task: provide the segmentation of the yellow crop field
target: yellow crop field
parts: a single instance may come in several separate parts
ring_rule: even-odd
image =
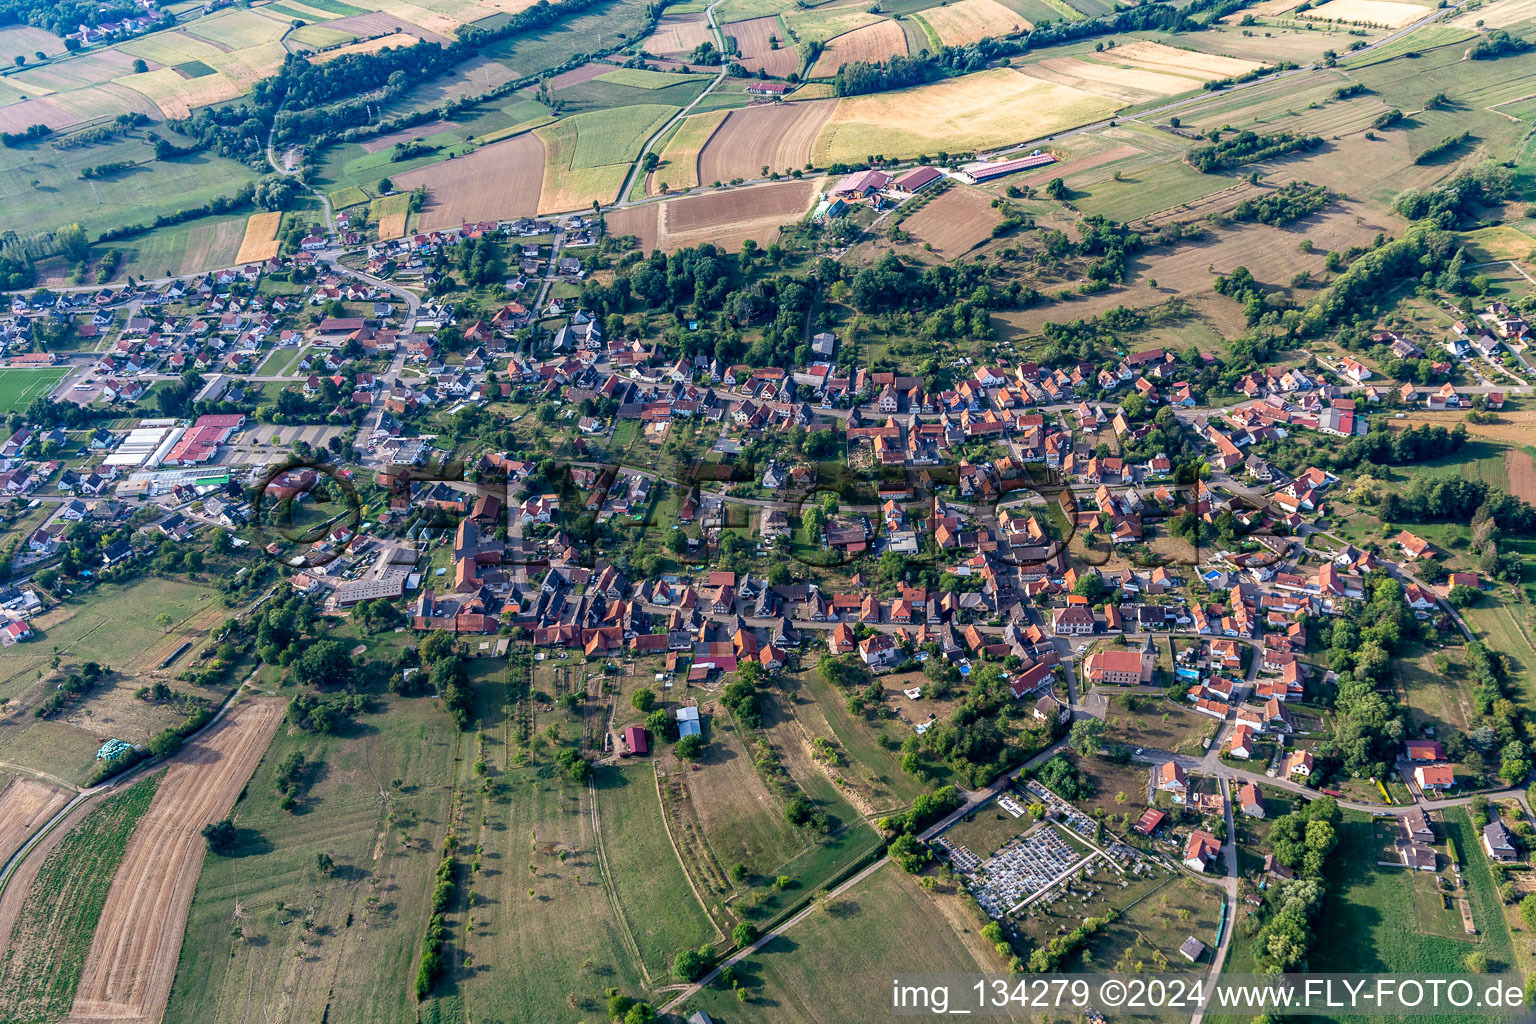
[[[1017,13],[995,0],[960,0],[960,2],[944,6],[929,8],[921,12],[921,16],[939,37],[945,46],[963,46],[989,36],[1000,37],[1013,31],[1033,28],[1032,24]]]
[[[729,110],[722,109],[686,117],[660,154],[660,162],[651,179],[657,184],[666,182],[671,190],[690,189],[699,185],[699,154],[729,113]]]
[[[1001,68],[910,89],[840,99],[829,121],[813,144],[812,157],[817,164],[863,161],[870,155],[904,158],[942,150],[990,149],[1043,136],[1109,116],[1122,104],[1075,88],[1041,80],[1012,69]]]
[[[253,215],[248,219],[235,263],[244,264],[267,260],[277,256],[279,245],[277,236],[282,216],[281,212],[268,212]]]
[[[388,47],[409,47],[422,41],[417,37],[406,34],[385,36],[312,55],[308,59],[313,63],[325,63],[348,54],[373,53]]]
[[[831,78],[845,64],[857,61],[873,63],[881,62],[894,55],[905,56],[908,50],[905,32],[899,23],[889,18],[838,36],[828,41],[808,77],[815,78]],[[808,98],[800,91],[796,91],[796,98]]]
[[[1303,13],[1301,17],[1355,24],[1367,24],[1397,28],[1417,20],[1430,13],[1432,9],[1409,3],[1397,2],[1393,0],[1330,0]]]
[[[117,78],[116,83],[140,93],[152,101],[166,118],[184,118],[189,116],[192,109],[235,98],[242,94],[243,88],[221,74],[208,75],[193,79],[182,79],[172,68],[162,68],[154,71]]]
[[[1236,58],[1196,52],[1149,41],[1141,40],[1113,47],[1093,56],[1098,59],[1156,70],[1179,73],[1206,80],[1240,76],[1263,66],[1257,62]]]
[[[406,234],[409,211],[410,193],[402,193],[375,200],[371,206],[370,217],[377,225],[379,241],[386,241],[402,237]]]

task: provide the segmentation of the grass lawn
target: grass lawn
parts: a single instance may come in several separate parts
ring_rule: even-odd
[[[1209,954],[1201,962],[1191,963],[1178,953],[1178,948],[1188,937],[1194,937],[1214,949],[1223,896],[1222,889],[1180,875],[1138,901],[1098,935],[1089,947],[1093,957],[1092,970],[1141,971],[1151,970],[1172,973],[1204,973],[1209,967]],[[1101,870],[1095,881],[1112,877]],[[1126,891],[1130,891],[1135,882],[1129,882]]]
[[[1143,747],[1177,753],[1196,754],[1204,751],[1206,743],[1220,725],[1216,720],[1157,697],[1128,694],[1110,696],[1107,717],[1109,724],[1105,739],[1133,747]],[[1159,644],[1160,653],[1165,648]]]
[[[1470,823],[1460,811],[1448,816],[1447,828],[1467,862],[1466,875],[1474,918],[1481,934],[1473,940],[1429,933],[1417,913],[1414,873],[1405,868],[1377,866],[1382,844],[1370,816],[1345,811],[1339,846],[1330,859],[1329,894],[1316,930],[1317,940],[1308,961],[1336,971],[1402,973],[1420,975],[1462,971],[1465,955],[1481,947],[1495,964],[1510,964],[1511,944],[1495,903],[1490,906],[1484,896],[1496,900],[1486,862],[1471,841]]]
[[[0,416],[23,411],[37,398],[48,396],[59,383],[71,370],[67,367],[33,369],[25,368],[0,369]]]
[[[947,830],[944,835],[951,843],[968,848],[973,854],[984,859],[994,853],[1008,841],[1029,828],[1033,823],[1031,817],[1027,812],[1018,818],[1013,817],[994,803],[981,808]]]
[[[156,278],[189,274],[231,266],[238,256],[247,221],[246,213],[231,217],[207,217],[160,229],[148,234],[109,244],[122,255],[112,281],[121,281],[129,275]],[[103,252],[106,247],[98,247],[97,252]]]
[[[622,768],[602,767],[596,771],[597,804],[596,815],[601,827],[602,881],[613,895],[623,918],[621,928],[629,934],[652,980],[662,984],[673,956],[683,949],[694,948],[721,938],[689,886],[688,878],[673,849],[662,816],[653,766],[644,763]]]
[[[795,716],[813,736],[823,735],[829,738],[848,762],[841,774],[858,786],[861,779],[868,790],[868,800],[878,809],[908,805],[925,789],[922,784],[900,769],[900,744],[911,731],[898,719],[856,716],[849,712],[844,699],[814,671],[806,671],[785,685],[794,689],[788,699],[793,703]],[[906,702],[906,697],[900,696],[889,700]],[[942,766],[931,765],[937,775]]]
[[[562,1023],[579,1018],[598,1019],[605,988],[612,986],[641,995],[636,937],[659,949],[667,943],[658,932],[637,936],[631,932],[632,914],[654,909],[646,893],[625,893],[622,904],[608,880],[656,880],[658,898],[691,897],[663,834],[657,846],[658,821],[648,825],[643,812],[655,806],[654,795],[646,795],[643,775],[603,768],[597,778],[604,835],[612,824],[640,829],[634,840],[639,851],[665,857],[638,869],[631,863],[604,866],[604,855],[616,853],[609,838],[599,846],[594,830],[593,806],[587,788],[572,784],[548,765],[493,775],[493,793],[483,807],[489,823],[480,832],[484,866],[471,884],[477,906],[465,947],[472,960],[455,975],[454,988],[476,1019]],[[696,934],[693,917],[702,918],[701,911],[667,906],[658,918],[679,940]]]
[[[158,773],[106,798],[74,827],[39,868],[9,939],[11,952],[0,968],[0,1016],[11,1021],[60,1018],[70,1009],[88,950],[114,874],[137,823],[148,808],[163,773]]]
[[[705,989],[680,1008],[682,1018],[700,1008],[728,1024],[812,1024],[816,1022],[885,1020],[890,1002],[890,974],[897,972],[966,973],[1002,971],[1004,963],[978,935],[985,921],[955,895],[926,893],[894,863],[888,863],[735,967],[735,976],[751,993],[746,1003],[721,986]]]
[[[449,803],[458,738],[445,714],[429,699],[386,698],[370,713],[335,735],[324,736],[286,728],[280,730],[233,812],[241,830],[241,845],[233,857],[208,857],[200,876],[165,1021],[173,1023],[244,1020],[254,999],[288,1018],[360,1022],[404,1019],[415,1012],[411,987]],[[297,809],[281,810],[275,781],[276,763],[291,751],[301,754],[308,763]],[[329,853],[337,868],[327,877],[315,870],[317,853]],[[231,936],[238,908],[243,937]],[[307,914],[315,924],[307,935],[301,923]]]

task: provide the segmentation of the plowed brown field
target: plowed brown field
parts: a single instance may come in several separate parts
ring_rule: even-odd
[[[537,214],[544,174],[545,148],[535,133],[530,132],[505,141],[488,145],[466,156],[427,165],[394,177],[395,186],[404,192],[425,184],[429,195],[416,223],[422,231],[457,227],[468,221],[507,219]]]
[[[735,39],[739,63],[748,71],[754,73],[764,69],[769,76],[784,77],[799,69],[799,52],[787,35],[777,16],[769,16],[726,24],[722,27],[725,35]]]
[[[820,100],[755,106],[733,111],[712,137],[700,155],[699,182],[729,181],[735,177],[756,178],[762,175],[762,165],[781,172],[803,167],[810,158],[812,145],[836,107],[836,100]]]
[[[227,815],[269,744],[285,711],[284,700],[256,699],[232,709],[217,725],[191,744],[174,760],[128,845],[98,921],[68,1022],[158,1022],[163,1015],[178,961],[185,923],[205,853],[200,828]]]
[[[992,195],[958,186],[949,190],[903,221],[901,226],[918,242],[927,242],[940,254],[947,257],[959,256],[987,239],[995,225],[1002,221],[1002,214],[991,206]]]
[[[29,837],[71,798],[67,790],[34,779],[16,778],[0,794],[0,865],[4,865]]]

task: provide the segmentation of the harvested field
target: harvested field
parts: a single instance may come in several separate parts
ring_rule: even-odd
[[[70,792],[54,785],[28,778],[14,778],[0,793],[0,866],[8,861],[30,836],[71,799]]]
[[[700,154],[699,178],[701,182],[729,181],[736,177],[755,178],[760,176],[763,164],[779,172],[802,167],[811,159],[812,145],[838,106],[835,101],[810,101],[806,102],[754,106],[732,111]]]
[[[375,153],[392,147],[397,143],[407,142],[416,139],[422,139],[440,132],[455,130],[462,127],[458,122],[435,120],[414,126],[409,129],[382,135],[360,142],[358,146],[368,153]]]
[[[1396,2],[1392,0],[1330,0],[1297,16],[1310,19],[1397,28],[1411,23],[1431,13],[1431,9],[1414,4]]]
[[[164,68],[154,71],[118,78],[117,83],[142,94],[155,104],[164,117],[171,119],[188,117],[192,109],[235,98],[244,91],[240,85],[222,75],[213,75],[192,79],[183,79],[171,68]]]
[[[768,16],[727,24],[721,27],[726,36],[735,40],[739,63],[748,71],[754,74],[761,70],[774,77],[785,77],[799,68],[800,60],[798,51],[786,35],[785,30],[777,16]]]
[[[197,71],[191,77],[196,78],[204,77],[216,71],[240,86],[247,87],[262,78],[269,77],[282,63],[289,51],[281,44],[276,42],[235,51],[231,53],[208,58],[191,65]],[[190,65],[180,65],[175,69],[180,73],[184,73]]]
[[[146,60],[170,66],[215,56],[227,52],[227,48],[222,48],[209,41],[193,37],[181,31],[167,31],[134,38],[117,45],[114,49]]]
[[[15,56],[20,55],[31,59],[34,53],[40,50],[51,56],[62,52],[65,48],[62,38],[42,29],[24,25],[10,25],[0,30],[0,61],[7,65],[11,64]]]
[[[59,60],[55,63],[22,71],[5,77],[8,84],[22,89],[33,96],[102,84],[130,71],[135,58],[114,48]]]
[[[1276,17],[1284,14],[1299,5],[1300,0],[1260,0],[1260,2],[1246,6],[1243,10],[1230,15],[1225,16],[1220,20],[1225,24],[1237,24],[1244,15],[1250,14],[1256,17]]]
[[[550,78],[547,83],[551,91],[559,90],[591,81],[614,70],[613,65],[598,61],[593,61],[561,73]]]
[[[135,111],[155,119],[163,117],[161,106],[140,91],[115,82],[56,94],[48,98],[51,102],[67,110],[81,120],[114,117],[122,113]],[[166,68],[149,74],[170,76],[175,82],[183,81],[173,70]],[[195,84],[187,81],[188,87]]]
[[[1430,411],[1422,410],[1409,410],[1403,420],[1392,420],[1393,429],[1422,424],[1438,424],[1450,429],[1459,424],[1464,424],[1469,434],[1513,446],[1518,450],[1522,446],[1529,444],[1536,427],[1536,410],[1502,411],[1498,413],[1498,422],[1489,424],[1465,422],[1463,412],[1456,410]]]
[[[776,240],[778,228],[802,218],[812,209],[819,194],[819,180],[802,180],[751,187],[747,189],[670,200],[661,205],[658,228],[659,243],[662,248],[676,248],[710,242],[728,250],[736,250],[748,237],[764,245]]]
[[[259,699],[237,706],[175,758],[128,845],[104,905],[75,996],[71,1019],[159,1020],[164,1011],[175,972],[186,920],[205,852],[200,828],[225,816],[248,781],[283,717],[286,703],[279,699]]]
[[[718,110],[690,116],[684,119],[661,152],[659,164],[651,176],[650,194],[656,194],[659,183],[666,183],[670,190],[690,189],[699,185],[699,156],[730,111]]]
[[[1036,79],[1012,69],[999,68],[910,89],[843,98],[813,147],[812,158],[818,167],[837,162],[858,162],[875,153],[899,159],[944,148],[955,150],[997,148],[1010,143],[1040,137],[1111,115],[1121,104],[1080,90]]]
[[[1489,28],[1506,28],[1515,24],[1536,18],[1536,0],[1510,0],[1510,2],[1487,4],[1459,16],[1448,23],[1459,28],[1475,28],[1479,22]]]
[[[428,42],[448,42],[447,37],[430,30],[431,26],[420,25],[388,13],[376,12],[349,16],[326,22],[327,30],[345,32],[360,38],[399,32],[413,34]]]
[[[273,259],[277,254],[279,246],[277,235],[282,215],[280,211],[253,214],[247,222],[245,231],[235,262],[242,264]]]
[[[419,216],[418,224],[423,230],[456,227],[468,221],[531,216],[537,212],[545,164],[545,148],[533,132],[483,147],[463,157],[431,164],[394,177],[398,189],[406,192],[424,184],[428,190],[428,199]]]
[[[738,250],[743,240],[750,239],[764,246],[777,239],[778,229],[801,218],[812,209],[819,194],[819,181],[801,180],[672,199],[617,210],[607,215],[610,234],[635,236],[644,252],[658,248],[668,250],[709,242],[730,251]]]
[[[1197,52],[1144,40],[1117,46],[1098,55],[1103,59],[1131,65],[1187,75],[1204,80],[1210,80],[1241,75],[1263,66],[1258,62]]]
[[[944,46],[963,46],[989,36],[1002,37],[1013,31],[1029,29],[1033,27],[1029,21],[996,0],[960,0],[960,2],[926,9],[919,13],[921,17],[939,37]]]
[[[715,41],[704,14],[693,14],[676,16],[665,16],[658,20],[656,29],[641,45],[642,50],[651,54],[664,55],[688,53],[701,44]]]
[[[369,217],[376,225],[378,240],[383,241],[403,237],[407,230],[409,218],[409,193],[400,193],[395,195],[376,199],[371,204]]]
[[[189,22],[182,31],[190,35],[234,51],[279,41],[290,27],[255,12],[234,7],[230,7]]]
[[[69,1011],[102,909],[137,825],[146,813],[164,776],[158,773],[123,789],[105,792],[80,804],[72,814],[31,850],[10,879],[0,903],[0,933],[7,940],[0,959],[0,1017],[8,1021],[57,1020]]]
[[[960,256],[988,238],[994,226],[1002,221],[1002,215],[990,205],[993,197],[985,193],[961,186],[950,189],[904,220],[901,225],[920,244],[926,242],[937,252],[947,258]]]
[[[855,5],[844,3],[827,3],[810,9],[793,9],[781,15],[791,43],[825,41],[877,22],[881,16]]]
[[[1536,460],[1529,451],[1510,448],[1505,455],[1508,490],[1515,496],[1529,503],[1536,504]],[[3,853],[3,845],[0,845],[0,853]]]
[[[55,130],[65,128],[79,123],[84,119],[50,100],[33,98],[0,107],[0,131],[21,132],[33,124],[42,123]]]
[[[385,36],[374,39],[337,48],[312,55],[309,59],[312,63],[326,63],[344,55],[374,53],[386,48],[407,47],[414,45],[420,41],[415,35],[403,34]]]
[[[646,253],[657,248],[660,206],[664,205],[658,202],[612,210],[606,216],[608,234],[615,236],[633,235],[637,238],[640,249]]]
[[[881,62],[894,55],[905,56],[908,52],[905,33],[900,24],[893,20],[884,20],[838,36],[828,41],[810,73],[811,78],[831,78],[847,62]]]
[[[1094,61],[1070,57],[1057,57],[1026,65],[1021,68],[1024,73],[1043,80],[1110,97],[1127,104],[1139,103],[1151,98],[1168,96],[1198,88],[1198,81],[1189,77],[1146,68],[1128,67],[1113,67]]]

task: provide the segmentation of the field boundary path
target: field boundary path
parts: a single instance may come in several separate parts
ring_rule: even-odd
[[[645,173],[641,170],[645,158],[655,144],[669,129],[692,111],[704,97],[716,88],[725,80],[729,66],[729,62],[722,65],[714,80],[700,94],[668,120],[646,141],[632,164],[619,193],[619,199],[610,207],[618,209],[666,198],[661,196],[631,201],[627,197],[634,184],[636,175]],[[705,11],[706,19],[716,38],[716,43],[722,55],[727,52],[727,44],[714,12],[721,0],[713,0]]]
[[[83,803],[98,795],[114,789],[146,772],[160,769],[168,760],[150,758],[93,787],[76,791],[76,795],[30,836],[0,868],[0,898],[4,895],[8,882],[29,854],[63,821]],[[184,739],[183,747],[203,736],[217,725],[228,711],[235,706],[241,692],[254,682],[258,669],[232,691],[229,697],[202,728]]]
[[[821,899],[815,900],[775,929],[764,933],[756,941],[738,950],[659,1009],[660,1014],[670,1013],[680,1004],[713,982],[723,969],[738,963],[821,908],[822,903],[838,896],[885,866],[889,861],[888,857],[883,856],[824,895]]]

